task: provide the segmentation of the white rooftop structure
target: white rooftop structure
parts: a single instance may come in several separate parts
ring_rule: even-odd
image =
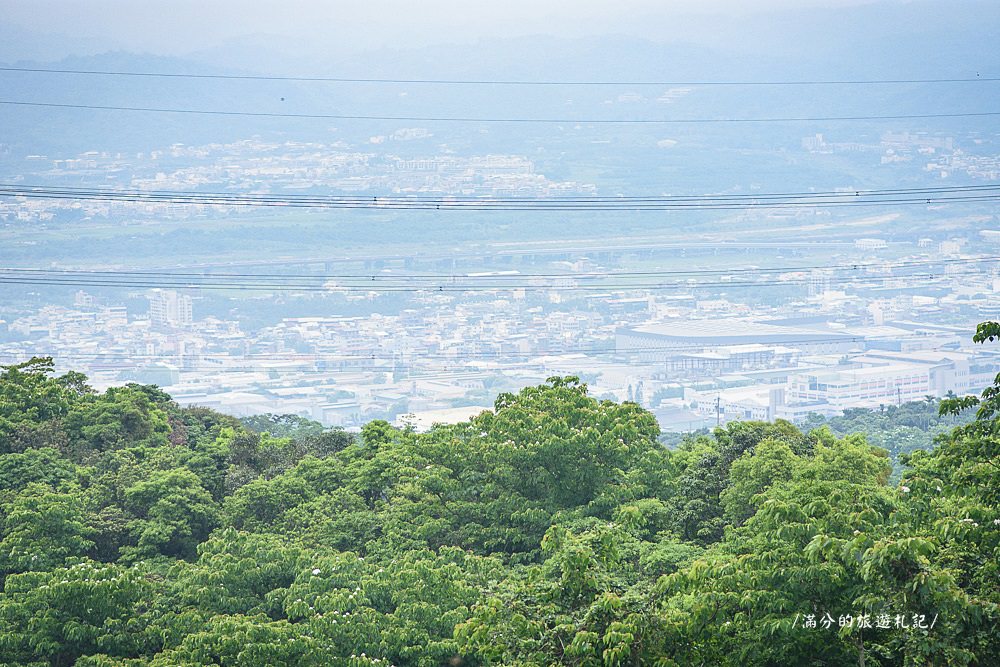
[[[453,424],[469,420],[484,411],[491,410],[493,407],[475,406],[459,407],[415,412],[399,416],[394,423],[398,427],[412,426],[416,431],[421,432],[429,430],[434,424]]]

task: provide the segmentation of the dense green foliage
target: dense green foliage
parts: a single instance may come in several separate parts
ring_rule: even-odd
[[[975,416],[970,412],[959,414],[942,414],[939,410],[939,399],[928,396],[926,400],[903,403],[902,405],[887,405],[877,409],[855,408],[845,410],[842,415],[826,418],[812,414],[801,427],[805,430],[827,426],[834,434],[842,437],[854,433],[864,433],[870,444],[887,450],[894,465],[894,478],[900,475],[910,455],[917,451],[932,449],[937,438],[947,436],[955,427],[967,423]]]
[[[241,421],[199,408],[181,408],[155,387],[132,385],[96,393],[79,374],[55,376],[49,359],[4,368],[0,387],[0,666],[115,667],[319,665],[988,665],[1000,655],[1000,426],[997,387],[985,392],[976,420],[945,435],[935,450],[909,455],[900,485],[890,482],[890,455],[858,434],[839,437],[827,426],[804,433],[788,423],[735,423],[670,450],[659,444],[656,420],[636,404],[594,400],[577,378],[559,378],[497,398],[495,407],[464,423],[417,433],[372,421],[357,437],[293,416],[266,415]],[[945,404],[953,412],[973,405],[969,398]]]

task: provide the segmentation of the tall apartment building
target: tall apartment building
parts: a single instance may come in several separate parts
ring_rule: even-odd
[[[192,300],[190,296],[171,290],[153,289],[147,297],[149,301],[149,315],[153,326],[170,327],[180,327],[192,325],[193,315]]]

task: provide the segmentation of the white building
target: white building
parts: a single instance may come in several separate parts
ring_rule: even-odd
[[[825,403],[837,411],[854,407],[870,407],[882,404],[899,404],[910,401],[921,400],[927,395],[935,393],[932,387],[931,367],[920,364],[892,362],[878,365],[816,371],[794,375],[789,380],[788,396],[791,403]]]
[[[192,300],[190,296],[171,290],[153,289],[148,296],[150,321],[156,326],[175,327],[191,326],[193,320],[193,313]]]
[[[466,407],[448,408],[407,413],[398,417],[393,424],[400,428],[410,427],[419,432],[429,431],[435,424],[454,424],[469,420],[483,412],[492,409],[491,407],[477,406],[468,406]]]
[[[887,248],[887,243],[885,240],[876,238],[860,238],[855,240],[855,248],[862,250],[879,250]]]
[[[700,391],[685,387],[684,400],[692,404],[698,415],[704,418],[714,418],[721,424],[733,421],[770,421],[783,416],[782,409],[785,404],[785,387],[778,385],[761,384],[752,386]]]

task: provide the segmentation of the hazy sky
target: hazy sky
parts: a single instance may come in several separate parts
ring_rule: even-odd
[[[461,42],[482,38],[537,34],[576,36],[612,32],[661,39],[679,38],[694,25],[704,25],[706,14],[719,21],[732,21],[736,15],[815,7],[840,7],[863,4],[898,4],[904,0],[535,0],[359,0],[345,1],[173,0],[155,3],[148,0],[0,0],[0,12],[9,30],[14,26],[35,32],[65,35],[67,48],[88,44],[92,50],[120,49],[178,55],[209,49],[243,35],[276,35],[309,41],[309,47],[332,41],[346,50]]]

